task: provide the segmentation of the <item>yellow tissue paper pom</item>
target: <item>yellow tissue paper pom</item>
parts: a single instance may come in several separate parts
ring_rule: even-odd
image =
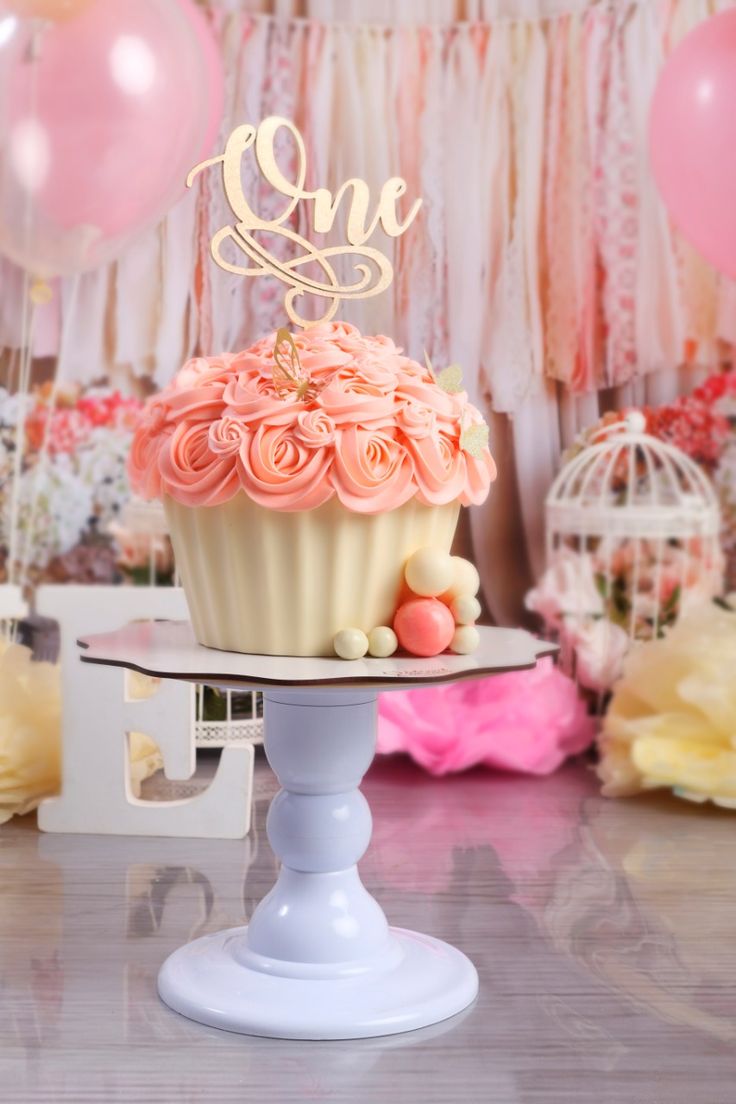
[[[600,739],[601,758],[598,770],[606,796],[624,796],[656,788],[671,788],[678,796],[700,802],[709,800],[725,807],[736,807],[736,612],[720,604],[711,602],[684,614],[662,639],[635,645],[626,659],[623,676],[616,685]]]
[[[61,682],[59,665],[46,662],[33,662],[29,648],[0,639],[0,825],[15,815],[22,815],[36,808],[41,800],[57,793],[60,786],[61,751]],[[130,733],[131,785],[134,795],[139,796],[141,782],[163,765],[159,751],[152,740],[140,733]]]

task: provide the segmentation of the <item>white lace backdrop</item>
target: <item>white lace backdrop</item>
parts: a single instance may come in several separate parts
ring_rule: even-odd
[[[488,414],[500,476],[487,505],[471,512],[472,552],[481,569],[487,606],[499,622],[514,622],[522,616],[522,596],[542,561],[543,500],[564,445],[607,406],[669,399],[729,355],[736,332],[736,295],[672,233],[647,168],[645,131],[649,99],[663,55],[691,27],[732,0],[333,0],[212,0],[206,5],[222,49],[228,89],[223,135],[237,123],[279,114],[294,118],[305,136],[309,160],[307,184],[335,186],[351,175],[364,176],[374,187],[394,173],[407,177],[409,194],[424,196],[423,212],[405,238],[385,243],[396,264],[396,282],[381,298],[346,305],[342,315],[368,331],[390,333],[418,358],[426,348],[437,366],[460,361],[469,389]],[[229,219],[219,188],[204,175],[157,229],[140,239],[115,265],[62,284],[52,304],[39,312],[34,349],[37,356],[57,356],[60,379],[91,381],[106,377],[129,386],[163,385],[187,355],[242,347],[283,321],[280,284],[231,276],[212,266],[207,253],[210,234]],[[11,349],[19,343],[21,274],[4,261],[0,265],[0,345]]]

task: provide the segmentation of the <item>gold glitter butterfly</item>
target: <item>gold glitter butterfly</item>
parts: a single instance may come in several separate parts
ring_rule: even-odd
[[[474,424],[463,429],[460,436],[460,449],[477,459],[481,457],[485,449],[488,445],[489,437],[489,427],[484,423]]]
[[[294,340],[291,334],[287,329],[282,327],[277,331],[273,354],[274,360],[272,375],[278,393],[282,398],[285,394],[294,393],[297,401],[301,401],[307,397],[311,386],[311,380],[302,367]]]
[[[425,364],[431,376],[442,390],[449,394],[456,394],[462,392],[464,389],[462,377],[462,370],[460,365],[454,363],[448,366],[438,373],[435,373],[429,357],[425,349]]]

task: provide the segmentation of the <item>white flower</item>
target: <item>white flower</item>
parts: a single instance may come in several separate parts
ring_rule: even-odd
[[[602,616],[604,610],[603,599],[597,586],[592,558],[589,554],[578,552],[569,548],[561,548],[556,553],[550,566],[545,572],[537,586],[528,593],[525,600],[526,607],[541,616],[549,628],[560,630],[564,621],[586,620]]]
[[[626,632],[619,626],[605,618],[598,619],[574,626],[567,626],[566,637],[575,649],[576,663],[576,675],[581,685],[595,691],[607,691],[620,677],[623,667],[623,662],[629,648],[630,640]]]
[[[10,644],[0,637],[0,825],[14,815],[22,815],[36,808],[41,800],[58,792],[60,781],[61,682],[59,664],[32,661],[30,650],[24,646]],[[158,747],[142,733],[130,733],[131,789],[135,796],[139,796],[141,782],[163,765]]]
[[[89,489],[92,499],[92,512],[99,519],[98,524],[102,530],[118,515],[123,505],[131,495],[126,470],[126,461],[130,445],[131,436],[129,432],[111,430],[102,426],[91,431],[88,440],[71,456],[80,480]]]
[[[5,426],[16,427],[18,420],[19,410],[28,406],[28,398],[19,392],[11,394],[4,388],[0,388],[0,424]]]
[[[76,545],[92,514],[92,494],[75,473],[67,455],[40,462],[22,474],[18,483],[19,502],[18,525],[21,557],[29,537],[31,542],[29,562],[42,569],[56,556],[61,555]],[[1,520],[3,540],[8,544],[11,524],[11,497],[6,489]]]

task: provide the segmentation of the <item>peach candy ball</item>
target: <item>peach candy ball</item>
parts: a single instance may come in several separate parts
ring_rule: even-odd
[[[401,646],[409,653],[417,656],[428,657],[438,655],[447,648],[454,635],[456,626],[448,607],[435,598],[416,598],[408,601],[399,607],[395,616],[393,626]]]

